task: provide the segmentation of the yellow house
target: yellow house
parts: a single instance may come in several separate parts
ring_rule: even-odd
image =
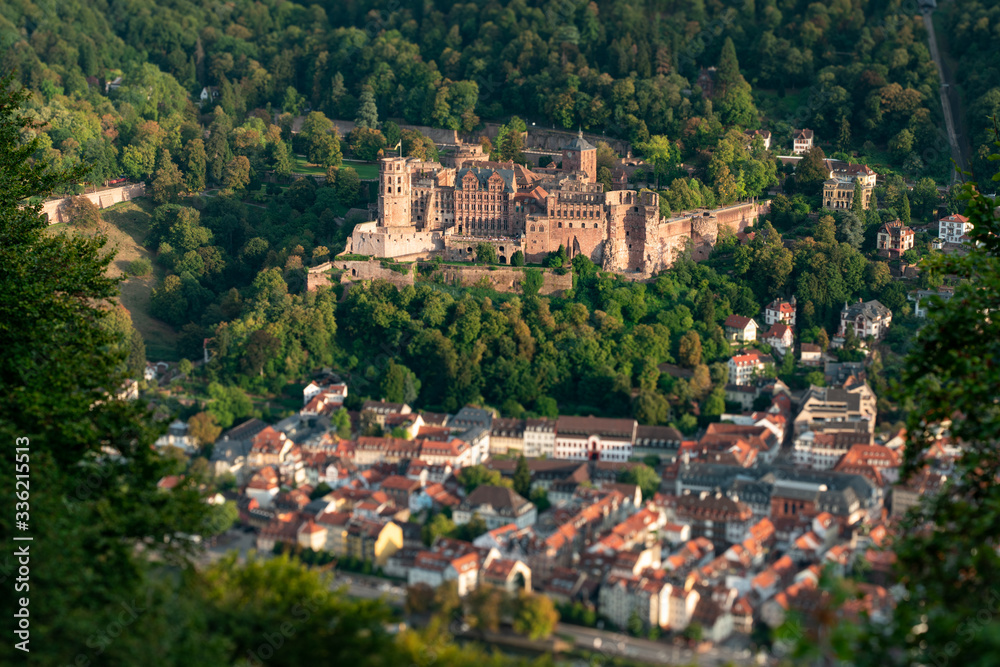
[[[347,526],[347,551],[346,555],[363,561],[371,561],[375,566],[382,567],[390,557],[403,547],[403,535],[401,527],[391,521],[384,524],[364,519],[355,519]]]

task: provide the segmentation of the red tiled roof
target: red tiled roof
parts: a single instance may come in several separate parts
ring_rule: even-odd
[[[397,490],[411,492],[420,487],[420,481],[398,475],[394,475],[382,480],[380,487],[383,490]]]
[[[765,338],[776,338],[783,339],[788,334],[792,333],[792,328],[782,322],[776,322],[765,335]]]
[[[724,323],[725,326],[740,329],[742,330],[746,328],[753,319],[745,316],[733,314],[733,315],[728,316]]]

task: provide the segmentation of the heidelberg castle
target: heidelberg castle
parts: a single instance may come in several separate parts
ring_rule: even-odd
[[[646,277],[668,267],[689,247],[695,260],[706,258],[719,237],[720,226],[737,233],[767,211],[767,203],[750,202],[717,209],[685,212],[668,219],[660,218],[658,193],[650,191],[615,190],[606,192],[597,180],[596,148],[580,134],[562,149],[562,166],[530,169],[512,162],[491,162],[478,144],[461,145],[447,166],[414,158],[394,157],[380,159],[378,220],[357,225],[347,245],[346,253],[412,259],[440,253],[448,260],[473,260],[476,245],[485,242],[496,246],[500,263],[507,263],[517,250],[523,251],[527,263],[541,263],[548,253],[564,245],[570,258],[582,253],[606,270]]]

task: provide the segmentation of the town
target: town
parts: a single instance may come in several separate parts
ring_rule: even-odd
[[[408,404],[368,400],[355,412],[343,408],[350,386],[331,375],[306,385],[299,412],[272,424],[253,418],[222,433],[211,449],[210,473],[231,483],[222,496],[238,506],[240,523],[254,529],[253,547],[263,554],[290,551],[317,563],[329,559],[406,587],[408,598],[434,599],[433,589],[450,586],[461,599],[490,586],[514,596],[523,591],[546,595],[566,618],[653,638],[667,635],[706,645],[745,647],[756,629],[779,626],[789,611],[807,614],[822,607],[821,571],[827,567],[836,575],[863,574],[848,614],[886,618],[892,611],[891,554],[880,550],[892,524],[921,498],[941,488],[959,451],[943,430],[925,472],[901,485],[898,479],[907,432],[876,432],[877,404],[862,363],[839,363],[816,345],[801,344],[800,363],[821,370],[822,385],[796,391],[764,371],[775,360],[752,347],[766,340],[775,355],[794,354],[795,302],[777,300],[767,306],[762,321],[735,315],[725,321],[727,333],[740,349],[728,362],[727,404],[743,407],[689,437],[670,426],[644,426],[631,419],[573,416],[553,418],[501,418],[494,410],[467,406],[452,414],[415,411]],[[835,341],[880,339],[891,325],[892,312],[874,301],[845,305]],[[176,422],[157,445],[197,451],[184,422]],[[168,490],[181,480],[168,476],[159,485]]]

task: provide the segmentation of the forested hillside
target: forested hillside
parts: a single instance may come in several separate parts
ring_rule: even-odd
[[[0,42],[4,47],[3,67],[18,67],[23,81],[40,93],[54,115],[96,112],[109,143],[109,125],[123,125],[117,146],[130,142],[140,120],[159,120],[185,104],[180,89],[198,95],[204,86],[219,86],[219,106],[237,122],[258,107],[294,115],[309,107],[330,117],[355,118],[365,88],[370,88],[382,117],[471,132],[485,119],[503,119],[516,112],[538,123],[604,132],[640,143],[662,134],[691,148],[710,148],[730,125],[754,128],[762,123],[776,132],[776,142],[787,142],[792,127],[811,127],[827,148],[856,151],[914,175],[941,172],[948,164],[936,129],[940,124],[936,71],[930,60],[921,19],[908,4],[878,0],[824,4],[786,1],[717,3],[559,0],[551,2],[329,2],[169,1],[66,2],[45,6],[16,0],[0,7]],[[52,144],[65,159],[102,155],[109,149],[85,141],[101,133],[94,119],[76,145],[62,145],[68,135],[55,134]],[[126,75],[113,109],[88,90],[87,76],[112,80],[119,72]],[[714,104],[704,103],[698,83],[700,68],[719,65]],[[723,53],[726,36],[733,40],[745,83]]]
[[[877,298],[897,312],[906,304],[904,287],[890,280],[888,264],[870,259],[878,225],[895,217],[929,219],[939,199],[933,180],[923,177],[910,192],[897,173],[875,192],[880,207],[809,220],[825,172],[819,150],[807,157],[773,200],[770,224],[746,247],[724,238],[710,268],[686,263],[649,286],[598,273],[591,263],[550,258],[550,266],[577,273],[576,290],[555,301],[451,293],[426,271],[415,290],[357,289],[339,307],[333,292],[305,293],[306,269],[342,250],[353,220],[345,210],[365,204],[365,188],[344,154],[369,160],[400,139],[405,154],[434,158],[435,146],[419,133],[402,130],[388,118],[476,132],[485,118],[506,119],[513,112],[563,127],[581,126],[630,139],[645,154],[661,193],[661,214],[765,194],[787,171],[773,158],[795,127],[812,126],[823,145],[890,162],[909,176],[938,167],[921,164],[920,147],[932,145],[937,117],[936,74],[928,60],[919,17],[898,15],[896,3],[849,5],[634,3],[393,4],[361,13],[357,4],[127,2],[3,5],[4,67],[14,66],[31,93],[26,102],[35,162],[66,168],[85,163],[90,183],[124,176],[147,181],[155,208],[135,218],[153,265],[133,270],[155,278],[147,313],[176,330],[174,358],[200,359],[209,338],[214,356],[202,379],[269,397],[324,366],[350,372],[372,397],[387,397],[388,366],[372,363],[387,342],[394,350],[398,374],[414,373],[422,386],[410,398],[418,408],[451,409],[470,401],[492,403],[509,414],[581,412],[636,416],[645,423],[676,423],[688,431],[722,411],[728,347],[720,325],[730,313],[753,316],[772,298],[794,294],[803,306],[804,341],[824,341],[839,325],[839,309],[846,300]],[[288,184],[297,154],[317,165],[325,184],[306,177]],[[675,360],[695,372],[693,383],[660,375],[655,366]],[[742,133],[763,123],[775,132],[773,151]],[[616,155],[603,143],[598,148],[599,177],[607,182]],[[359,126],[341,141],[328,117],[356,119]],[[73,222],[79,233],[92,234],[101,217],[95,210]],[[717,66],[710,96],[697,83],[705,66]],[[910,260],[927,251],[929,239],[921,235]],[[517,157],[498,139],[497,157]],[[789,366],[782,376],[800,383]]]
[[[971,168],[980,176],[989,176],[993,170],[988,163],[989,147],[993,139],[994,119],[1000,112],[1000,58],[996,48],[1000,40],[1000,3],[995,0],[958,0],[944,4],[945,19],[942,23],[947,29],[947,46],[957,65],[953,72],[962,90],[969,144],[974,147]]]

